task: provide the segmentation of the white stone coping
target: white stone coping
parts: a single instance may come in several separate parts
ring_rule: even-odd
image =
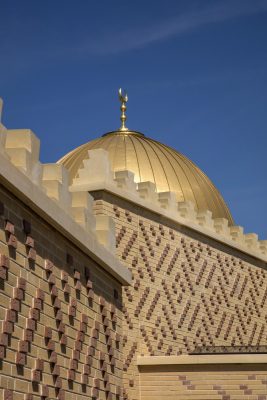
[[[34,182],[24,173],[20,169],[13,165],[7,157],[3,157],[0,153],[0,182],[6,187],[28,206],[57,229],[61,233],[98,263],[108,272],[118,280],[123,285],[131,285],[131,273],[113,254],[97,241],[97,239],[93,232],[88,232],[80,225],[61,207],[59,203],[48,197],[44,190]]]
[[[191,355],[169,356],[137,356],[137,366],[157,366],[180,365],[200,365],[207,364],[205,365],[216,364],[267,364],[267,354],[257,354],[226,354],[214,355],[216,354],[208,355]]]
[[[193,230],[228,246],[262,261],[267,262],[267,255],[266,255],[247,246],[231,239],[230,235],[224,235],[215,231],[214,229],[204,225],[199,225],[196,220],[182,217],[178,212],[160,207],[154,200],[144,199],[138,196],[138,192],[133,192],[124,190],[120,187],[116,187],[112,181],[103,180],[96,183],[90,183],[90,185],[74,185],[70,187],[70,191],[80,190],[81,191],[85,190],[92,191],[97,191],[104,190],[138,205],[177,223]]]
[[[89,192],[99,190],[105,190],[149,210],[165,217],[181,225],[191,229],[235,249],[267,263],[267,240],[258,240],[258,236],[254,233],[244,234],[244,229],[240,226],[229,226],[226,218],[213,218],[211,211],[207,210],[198,212],[191,201],[177,202],[175,193],[171,192],[156,192],[155,184],[151,182],[142,182],[136,183],[133,172],[125,170],[121,171],[113,171],[109,159],[109,153],[103,149],[88,150],[88,158],[84,159],[83,164],[80,168],[69,189],[72,192],[81,192],[85,191]]]

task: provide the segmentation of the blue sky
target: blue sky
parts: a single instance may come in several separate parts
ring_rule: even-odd
[[[175,148],[191,158],[213,181],[221,192],[231,210],[236,223],[244,226],[246,232],[257,232],[261,239],[267,239],[267,134],[267,0],[189,0],[185,1],[173,0],[134,1],[50,0],[43,1],[0,0],[0,97],[4,99],[3,122],[8,128],[31,128],[41,140],[41,161],[54,162],[71,149],[120,126],[117,90],[121,86],[126,88],[129,96],[127,126]]]

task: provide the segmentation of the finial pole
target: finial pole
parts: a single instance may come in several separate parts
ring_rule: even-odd
[[[126,92],[124,90],[124,95],[123,93],[121,87],[119,90],[119,99],[121,103],[121,108],[120,106],[121,112],[121,118],[120,116],[121,122],[121,126],[119,130],[122,131],[128,131],[128,129],[125,125],[125,122],[127,118],[126,115],[126,108],[127,110],[126,104],[128,100],[128,97]]]

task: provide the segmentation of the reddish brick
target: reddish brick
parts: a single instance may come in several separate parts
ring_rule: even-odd
[[[67,373],[67,379],[70,381],[74,381],[75,377],[75,369],[69,369]]]
[[[12,234],[11,233],[8,239],[7,244],[8,246],[13,248],[16,249],[17,249],[17,238]]]
[[[69,366],[70,370],[77,370],[78,364],[77,360],[73,359],[71,359],[70,362],[70,368]]]
[[[24,335],[23,339],[28,342],[32,342],[33,338],[33,331],[29,329],[25,329],[24,331]]]
[[[27,329],[31,329],[29,330],[35,331],[36,327],[36,321],[34,319],[30,318],[27,319],[27,323],[26,325]]]
[[[50,271],[50,273],[53,269],[54,265],[52,261],[48,259],[46,259],[44,263],[44,267],[46,271]]]
[[[62,389],[61,388],[58,392],[57,397],[58,400],[65,400],[65,391]],[[57,385],[56,387],[58,387]]]
[[[46,300],[45,299],[45,293],[42,289],[38,288],[36,290],[36,298],[42,301]]]
[[[6,255],[2,254],[0,254],[0,266],[5,268],[8,269],[9,267],[9,259]]]
[[[55,351],[55,342],[51,339],[50,338],[47,344],[47,349],[51,351]]]
[[[8,389],[4,389],[3,398],[3,400],[13,400],[13,391]]]
[[[20,311],[20,301],[17,299],[10,299],[10,309],[11,309],[18,312]]]
[[[40,392],[42,397],[49,397],[49,389],[47,385],[42,385],[40,389],[41,389]]]
[[[3,345],[1,346],[7,347],[8,345],[8,335],[7,333],[3,333],[1,334],[0,335],[0,345]]]
[[[24,294],[23,290],[16,287],[17,288],[13,288],[13,298],[14,298],[18,300],[23,300]]]
[[[44,361],[41,359],[37,358],[35,361],[35,369],[41,371],[43,371],[44,367]]]
[[[14,225],[13,223],[7,220],[5,226],[5,231],[11,234],[14,234],[15,230]]]
[[[56,286],[57,285],[52,285],[50,290],[50,294],[55,297],[58,297],[58,290]]]
[[[1,266],[0,267],[0,279],[5,280],[7,279],[7,272],[6,268],[5,268]]]
[[[28,342],[24,340],[20,340],[19,342],[18,351],[22,353],[27,353],[29,348]]]
[[[15,323],[16,321],[16,317],[17,317],[16,313],[17,312],[11,309],[7,309],[6,311],[5,320],[10,322]]]
[[[52,375],[55,376],[59,376],[60,374],[60,366],[55,364],[52,370]]]
[[[5,347],[1,345],[0,346],[0,360],[3,360],[5,356]]]
[[[39,320],[40,311],[38,309],[32,308],[29,311],[29,317],[34,320],[37,321]]]
[[[66,347],[67,343],[67,335],[63,334],[62,334],[60,339],[60,343],[61,345],[65,345]]]
[[[54,364],[57,363],[57,353],[54,351],[52,351],[49,358],[49,361]]]
[[[3,325],[2,332],[7,334],[11,334],[13,331],[13,324],[11,322],[7,321],[3,321]]]
[[[52,328],[48,327],[45,327],[44,336],[46,338],[47,338],[51,339],[52,337]]]
[[[41,310],[42,308],[42,300],[38,298],[33,298],[32,301],[32,306],[34,309]]]
[[[26,238],[25,245],[30,247],[34,248],[34,240],[31,236],[27,236]]]
[[[16,355],[16,364],[18,365],[25,366],[26,364],[26,355],[23,353],[17,352]]]
[[[26,290],[26,279],[25,279],[21,277],[18,278],[17,286],[18,288],[24,291]]]
[[[61,271],[61,280],[66,283],[68,282],[68,273],[65,271]]]
[[[32,378],[31,376],[32,382],[34,382],[39,383],[41,379],[41,374],[39,370],[32,370]]]
[[[27,255],[27,258],[32,261],[36,261],[36,254],[37,256],[36,251],[34,248],[30,248]]]

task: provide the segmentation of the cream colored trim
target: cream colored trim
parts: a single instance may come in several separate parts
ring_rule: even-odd
[[[41,187],[36,185],[23,171],[15,166],[6,158],[0,156],[0,182],[6,187],[28,206],[43,218],[50,223],[82,250],[97,262],[108,272],[124,285],[131,285],[131,273],[113,254],[97,241],[96,235],[92,232],[86,231],[82,226],[78,224],[70,214],[68,214],[66,209],[62,208],[58,202],[49,197]]]
[[[109,192],[136,204],[140,205],[140,206],[165,217],[173,221],[215,240],[239,251],[263,261],[267,263],[267,256],[259,250],[255,251],[253,247],[251,248],[244,243],[244,245],[232,239],[230,234],[225,235],[218,233],[214,230],[208,227],[200,225],[192,219],[183,217],[176,212],[174,213],[170,210],[162,208],[152,201],[142,199],[133,193],[124,191],[116,187],[112,182],[103,181],[96,184],[75,187],[74,184],[69,190],[74,192],[78,189],[81,191],[86,190],[90,191],[105,190]],[[240,227],[232,227],[235,228],[242,228]],[[229,226],[227,230],[230,230]]]
[[[77,176],[73,181],[70,192],[104,190],[119,196],[178,223],[235,249],[265,262],[267,262],[267,241],[261,241],[256,234],[244,234],[241,226],[228,226],[228,221],[223,218],[212,218],[212,214],[209,210],[197,212],[192,202],[177,202],[174,193],[170,192],[156,193],[155,186],[152,182],[144,182],[136,183],[134,180],[134,174],[130,171],[112,171],[107,150],[102,149],[88,150],[88,158],[84,160],[83,166],[79,170]]]
[[[137,356],[137,365],[140,366],[177,365],[219,364],[263,364],[267,363],[267,354],[230,354],[216,355],[192,355],[170,356]]]

